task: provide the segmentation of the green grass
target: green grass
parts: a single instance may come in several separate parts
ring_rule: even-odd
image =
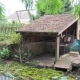
[[[8,62],[2,62],[1,60],[0,67],[0,72],[5,74],[8,75],[12,75],[16,77],[16,79],[14,80],[51,80],[52,77],[57,76],[59,78],[65,73],[61,71],[57,71],[50,68],[37,68],[30,66],[25,65],[27,64],[21,64],[17,62],[10,62],[6,63]],[[74,77],[73,79],[70,75],[68,78],[68,80],[74,80]]]

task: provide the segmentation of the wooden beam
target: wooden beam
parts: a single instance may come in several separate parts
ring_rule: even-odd
[[[32,32],[22,32],[21,34],[27,35],[31,35],[34,36],[32,35],[41,36],[49,36],[56,37],[58,33],[44,33]]]
[[[79,39],[79,33],[78,24],[78,20],[76,23],[76,39]]]
[[[60,44],[60,36],[57,36],[56,38],[56,42],[55,53],[55,60],[56,62],[59,57],[59,50],[60,46],[59,48]]]
[[[67,30],[69,29],[66,29],[66,37],[68,36],[67,32],[68,34]]]
[[[67,25],[64,27],[63,28],[63,29],[59,31],[58,35],[59,35],[68,28],[77,21],[78,21],[79,17],[78,17],[72,21]]]
[[[75,29],[74,27],[73,36],[72,43],[74,42],[75,36],[74,38],[75,34]]]

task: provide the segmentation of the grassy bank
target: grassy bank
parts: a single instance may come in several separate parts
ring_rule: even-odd
[[[17,62],[11,61],[2,61],[1,59],[0,64],[0,72],[5,74],[6,75],[14,78],[14,80],[52,80],[52,77],[57,76],[59,80],[60,78],[60,77],[65,73],[61,71],[57,71],[49,68],[36,68],[32,66],[28,66],[25,64],[21,64]],[[70,75],[67,80],[74,80],[74,77],[73,79],[71,75]]]

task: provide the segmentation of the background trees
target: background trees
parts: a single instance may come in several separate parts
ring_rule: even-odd
[[[74,12],[73,10],[74,14],[74,15],[78,15],[80,18],[80,0],[76,0],[78,1],[74,4]]]
[[[36,6],[37,10],[37,14],[39,14],[41,16],[45,14],[57,14],[61,12],[62,6],[62,1],[60,0],[37,0]]]
[[[3,20],[5,16],[4,13],[5,13],[5,9],[3,4],[1,2],[0,5],[0,20]]]
[[[32,9],[33,4],[33,0],[21,0],[22,2],[23,3],[24,3],[26,10],[28,10]]]
[[[36,7],[37,9],[37,13],[40,17],[41,16],[45,14],[58,14],[67,13],[71,13],[73,8],[72,5],[71,0],[50,0],[52,1],[48,0],[38,0],[37,3]]]
[[[30,13],[30,10],[34,9],[33,8],[33,0],[21,0],[22,2],[23,4],[24,2],[25,7],[28,12],[28,13],[30,20],[30,21],[34,21],[33,20],[35,16]]]
[[[72,2],[71,1],[71,0],[38,0],[36,2],[36,4],[37,16],[36,17],[29,12],[29,14],[31,18],[32,19],[39,18],[41,16],[45,15],[46,14],[50,15],[53,14],[57,14],[68,13],[72,13],[72,10],[74,14],[75,15],[79,15],[80,17],[80,1],[78,0],[77,1],[77,2],[74,6],[74,8]],[[26,8],[26,10],[31,10],[33,6],[33,1],[35,0],[21,0],[24,4]],[[74,1],[76,0],[72,0],[73,1]],[[74,9],[74,12],[73,10]],[[32,21],[33,20],[31,20],[31,21]]]
[[[62,10],[61,13],[71,13],[73,9],[73,7],[71,1],[72,0],[61,0],[63,4]]]

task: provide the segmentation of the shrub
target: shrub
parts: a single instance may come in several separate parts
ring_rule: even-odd
[[[1,36],[0,41],[3,41],[4,39],[4,37],[2,37]]]
[[[14,60],[19,60],[19,57],[16,53],[14,56]]]
[[[10,54],[10,52],[8,48],[3,48],[1,52],[0,53],[1,58],[7,58],[5,59],[9,58]]]
[[[25,60],[29,60],[31,58],[32,54],[31,52],[27,52],[23,54],[23,59]]]
[[[20,33],[18,33],[14,35],[14,38],[13,36],[11,40],[13,44],[20,44],[21,40],[21,37]]]

